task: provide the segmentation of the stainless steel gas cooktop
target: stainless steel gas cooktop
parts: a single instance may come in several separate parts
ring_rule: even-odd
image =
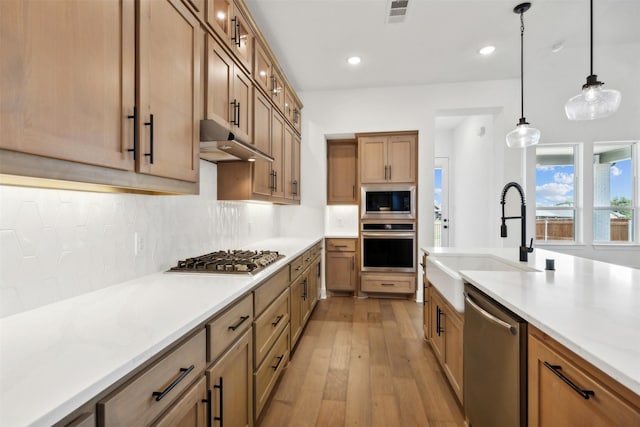
[[[169,271],[174,272],[230,273],[243,274],[250,274],[255,273],[272,263],[284,257],[276,251],[264,250],[260,251],[238,250],[228,250],[226,251],[217,251],[204,255],[187,259],[178,262],[177,266],[172,267]]]

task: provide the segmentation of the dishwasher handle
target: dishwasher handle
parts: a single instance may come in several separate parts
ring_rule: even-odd
[[[466,302],[472,306],[472,307],[486,318],[492,322],[509,330],[512,335],[517,335],[518,329],[514,326],[496,317],[479,306],[472,300],[469,294],[465,293],[465,298]]]

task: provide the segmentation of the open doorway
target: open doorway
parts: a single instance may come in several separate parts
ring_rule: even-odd
[[[436,157],[434,161],[434,238],[433,247],[448,247],[451,230],[450,226],[449,215],[448,179],[449,175],[448,169],[449,159],[445,157]]]

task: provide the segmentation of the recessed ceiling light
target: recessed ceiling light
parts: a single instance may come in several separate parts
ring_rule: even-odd
[[[361,62],[361,58],[357,56],[352,56],[347,59],[347,62],[352,65],[357,65]]]
[[[481,47],[483,48],[479,49],[478,53],[482,55],[488,55],[492,54],[495,50],[496,49],[495,46],[491,45],[487,45],[489,46]]]
[[[556,53],[562,50],[564,46],[564,42],[560,41],[553,44],[551,50],[552,53]]]

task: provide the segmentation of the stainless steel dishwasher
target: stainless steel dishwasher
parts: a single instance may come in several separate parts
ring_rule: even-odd
[[[465,412],[471,427],[526,427],[526,401],[527,323],[469,284],[465,284],[465,300],[463,352],[463,364],[464,386],[463,395]]]

